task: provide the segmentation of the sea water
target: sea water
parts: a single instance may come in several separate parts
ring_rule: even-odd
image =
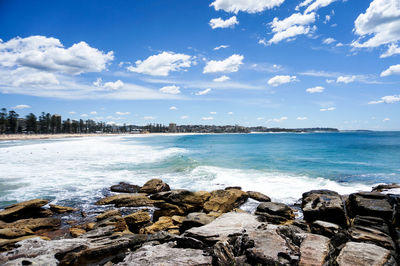
[[[252,190],[264,193],[276,201],[292,204],[301,198],[302,193],[314,189],[331,189],[343,194],[359,191],[370,191],[372,186],[379,183],[400,182],[400,132],[339,132],[341,133],[277,134],[218,134],[196,135],[145,135],[90,137],[63,139],[7,141],[0,142],[0,208],[13,203],[36,198],[50,199],[51,203],[86,208],[92,207],[94,202],[109,193],[109,187],[122,181],[133,184],[142,185],[151,178],[161,178],[174,189],[205,190],[209,191],[230,186],[241,186],[243,190]]]

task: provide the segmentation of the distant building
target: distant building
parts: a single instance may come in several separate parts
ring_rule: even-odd
[[[169,125],[168,132],[171,133],[176,133],[177,132],[177,128],[175,123],[170,123]]]

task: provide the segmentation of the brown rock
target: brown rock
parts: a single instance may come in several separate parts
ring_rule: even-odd
[[[10,250],[14,248],[15,248],[15,243],[16,243],[23,240],[31,238],[38,237],[35,235],[26,235],[28,236],[23,236],[18,238],[10,239],[0,239],[0,251],[5,251]]]
[[[70,212],[74,212],[79,210],[75,208],[62,206],[50,204],[49,207],[50,205],[50,210],[51,210],[56,213],[60,214]]]
[[[72,237],[74,237],[74,238],[84,234],[87,232],[84,229],[80,228],[70,228],[70,230],[69,230]]]
[[[20,219],[35,217],[40,213],[40,208],[47,204],[49,202],[46,200],[39,199],[35,199],[33,200],[27,201],[15,204],[8,206],[2,211],[0,211],[0,220],[7,222],[11,222]]]
[[[395,249],[395,245],[391,237],[384,233],[376,229],[367,227],[359,226],[353,226],[349,231],[351,238],[354,242],[368,242],[382,247],[390,250],[394,250]]]
[[[179,225],[181,225],[185,218],[185,216],[181,216],[175,215],[171,217],[174,224]]]
[[[28,229],[20,228],[2,228],[4,229],[0,229],[0,239],[13,239],[29,235],[33,235],[34,234],[32,230]]]
[[[158,208],[160,209],[156,210],[155,210],[153,215],[154,219],[158,219],[160,217],[164,216],[183,215],[186,213],[185,209],[177,205],[172,204],[162,201],[158,201],[153,204]]]
[[[59,227],[61,223],[61,220],[57,218],[37,218],[35,219],[32,218],[28,219],[23,219],[16,221],[12,223],[8,223],[0,224],[0,228],[11,228],[24,229],[28,229],[34,231],[36,231],[42,229],[55,229]]]
[[[170,189],[169,185],[165,183],[160,179],[152,179],[148,181],[144,184],[144,185],[139,191],[140,193],[153,194],[160,192],[167,191],[171,190]]]
[[[371,244],[365,243],[347,242],[343,249],[341,251],[336,261],[339,266],[355,265],[360,266],[374,266],[393,265],[397,265],[391,255],[390,251],[381,247]]]
[[[216,217],[210,216],[204,213],[194,212],[196,213],[191,213],[187,215],[184,219],[180,228],[181,232],[183,232],[193,227],[199,227],[208,224],[214,220],[215,220]]]
[[[340,227],[336,224],[318,220],[312,223],[310,227],[311,227],[311,232],[315,234],[318,234],[323,235],[330,238],[337,234],[340,230]]]
[[[115,216],[121,216],[121,212],[118,210],[110,210],[106,211],[101,214],[96,216],[96,220],[99,221]]]
[[[261,202],[269,202],[272,200],[269,197],[259,192],[251,191],[247,191],[248,197]]]
[[[86,226],[86,230],[93,230],[95,227],[96,223],[92,222],[91,223],[87,223]]]
[[[173,190],[164,192],[157,193],[150,196],[151,199],[156,200],[162,200],[169,203],[183,207],[187,211],[193,211],[202,209],[205,201],[210,197],[210,193],[205,191],[196,192],[192,192],[187,190],[182,189]]]
[[[122,232],[128,230],[127,224],[126,223],[124,219],[120,216],[114,216],[107,218],[97,223],[96,224],[94,228],[96,229],[97,228],[109,226],[113,226],[114,227],[114,231],[118,232]]]
[[[170,232],[171,231],[175,232],[179,227],[175,225],[174,224],[171,217],[163,216],[158,219],[158,221],[151,225],[143,229],[143,233],[149,234],[153,234],[160,231],[166,231]]]
[[[130,183],[121,182],[117,185],[115,185],[111,186],[110,190],[114,192],[131,193],[135,193],[139,192],[140,188],[140,186],[134,185],[128,184]]]
[[[320,235],[310,234],[306,234],[305,238],[302,242],[300,248],[300,259],[299,266],[323,266],[329,252],[329,238]]]
[[[284,223],[290,220],[293,220],[295,216],[294,215],[293,210],[288,206],[282,203],[270,202],[264,202],[260,203],[256,210],[255,214],[259,216],[259,220],[265,222],[269,222],[277,224]]]
[[[389,198],[387,195],[377,192],[360,192],[358,193],[350,194],[346,204],[348,211],[350,217],[355,217],[356,215],[367,216],[372,216],[382,218],[388,221],[392,219],[393,209],[389,202]]]
[[[96,205],[104,205],[115,204],[116,207],[134,207],[149,206],[153,206],[153,201],[148,198],[147,196],[138,194],[139,195],[123,194],[119,194],[117,195],[116,195],[104,198],[96,202]]]
[[[139,211],[134,213],[133,213],[124,217],[125,221],[129,228],[132,232],[136,233],[138,232],[140,227],[150,222],[151,220],[150,214],[146,211]]]
[[[247,193],[243,191],[235,189],[228,190],[218,190],[211,192],[211,195],[208,201],[205,202],[204,207],[205,212],[212,212],[212,211],[221,213],[225,213],[230,211],[244,203],[248,197]]]

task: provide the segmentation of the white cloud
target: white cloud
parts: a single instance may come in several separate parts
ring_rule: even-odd
[[[216,0],[209,5],[212,6],[217,10],[223,10],[226,12],[231,12],[237,14],[240,10],[241,12],[254,13],[261,12],[267,9],[271,9],[280,6],[285,0]]]
[[[267,123],[274,122],[279,123],[284,121],[288,119],[288,117],[281,117],[279,118],[269,119],[265,122]]]
[[[330,84],[332,83],[336,81],[331,79],[326,79],[326,81],[329,85]]]
[[[280,32],[286,30],[295,25],[308,25],[311,23],[315,22],[315,13],[305,14],[297,13],[295,13],[290,16],[282,20],[279,20],[276,16],[273,20],[270,24],[271,24],[271,28],[273,32]]]
[[[350,76],[341,76],[337,77],[336,82],[337,83],[343,83],[347,84],[355,81],[356,80],[356,76],[354,75]]]
[[[210,20],[209,24],[212,29],[221,28],[227,28],[231,27],[232,28],[239,23],[237,20],[236,16],[232,16],[232,17],[226,20],[224,20],[221,18],[214,18]]]
[[[73,115],[77,113],[74,111],[71,111],[68,113]]]
[[[329,37],[329,38],[324,39],[323,42],[323,43],[328,45],[336,41],[334,38]]]
[[[330,15],[326,15],[325,18],[324,22],[323,23],[325,24],[330,21],[331,17]]]
[[[115,81],[117,82],[106,82],[103,86],[104,89],[111,90],[117,90],[121,89],[124,85],[124,83],[120,80]]]
[[[393,65],[391,66],[380,74],[381,77],[385,77],[391,75],[396,75],[400,74],[400,64],[396,64],[398,65]]]
[[[216,73],[221,72],[226,73],[237,72],[239,68],[239,66],[244,63],[243,62],[244,56],[236,54],[233,54],[233,55],[221,61],[212,60],[207,62],[207,63],[203,70],[203,73]]]
[[[213,120],[213,117],[202,117],[201,120],[205,121],[209,120]]]
[[[27,109],[31,108],[31,106],[23,104],[19,105],[17,105],[13,107],[10,108],[12,109]]]
[[[197,92],[194,94],[198,96],[205,95],[211,92],[211,89],[209,88],[207,89],[206,89],[202,91]]]
[[[18,87],[31,86],[31,87],[50,86],[59,85],[60,83],[55,74],[36,70],[25,67],[20,67],[12,71],[6,70],[8,73],[8,78],[12,86]]]
[[[384,58],[389,57],[393,55],[400,54],[400,47],[399,47],[395,44],[394,43],[392,44],[388,47],[388,50],[384,53],[380,55],[380,58]]]
[[[165,52],[165,51],[159,54],[150,56],[143,61],[139,60],[135,62],[136,67],[132,66],[127,67],[127,70],[133,72],[151,75],[156,76],[168,76],[170,72],[180,71],[182,69],[190,67],[192,63],[192,57],[188,55],[170,52]]]
[[[365,12],[359,15],[355,21],[355,25],[354,32],[360,37],[351,44],[355,47],[377,47],[384,44],[394,43],[400,41],[400,2],[397,0],[373,0]]]
[[[328,111],[332,111],[336,109],[335,107],[330,107],[328,108],[323,108],[319,110],[323,112]]]
[[[213,49],[213,50],[217,50],[229,48],[231,46],[227,45],[221,45],[219,46],[218,46],[214,48]]]
[[[306,92],[313,93],[321,93],[323,92],[325,88],[321,86],[315,86],[317,87],[308,88],[307,87]]]
[[[300,120],[306,120],[309,118],[305,117],[298,117],[295,119]]]
[[[367,104],[376,104],[383,103],[392,104],[396,102],[400,102],[400,95],[390,95],[392,96],[387,96],[381,97],[381,99],[377,101],[371,101]]]
[[[308,6],[305,11],[305,13],[308,13],[312,11],[315,11],[320,8],[325,7],[338,0],[316,0]],[[309,2],[311,2],[310,0]]]
[[[222,82],[226,81],[230,79],[228,76],[224,75],[223,76],[213,79],[214,82]]]
[[[81,117],[88,117],[88,114],[81,114]]]
[[[189,116],[185,115],[183,116],[181,116],[180,119],[184,120],[189,118]]]
[[[218,113],[213,111],[211,112],[210,113],[210,114],[214,115]]]
[[[152,116],[144,116],[143,119],[146,120],[153,120],[156,118]]]
[[[278,32],[267,42],[270,44],[275,44],[280,42],[281,41],[286,39],[295,37],[299,35],[307,34],[311,32],[312,28],[308,26],[307,27],[301,26],[296,26],[298,25],[294,26],[293,26],[283,31]]]
[[[344,44],[340,42],[339,41],[336,45],[336,47],[340,47],[344,46]]]
[[[383,121],[384,122],[390,121],[390,118],[384,118]]]
[[[177,110],[178,108],[174,106],[172,106],[168,109],[171,110]]]
[[[129,112],[122,112],[118,111],[114,114],[124,116],[124,115],[128,115],[131,113]]]
[[[256,119],[260,121],[265,119],[262,117],[257,117]]]
[[[231,112],[226,113],[229,115],[233,115],[235,113]]]
[[[282,75],[278,75],[268,80],[268,84],[271,86],[276,87],[281,85],[284,84],[296,81],[296,76]]]
[[[91,115],[96,115],[98,113],[95,111],[90,112]]]
[[[159,91],[164,93],[171,94],[177,94],[181,93],[180,88],[181,87],[174,85],[170,85],[172,86],[165,86],[161,88],[160,89]]]
[[[267,42],[265,38],[261,39],[259,39],[258,42],[258,44],[260,44],[264,46],[267,46]]]

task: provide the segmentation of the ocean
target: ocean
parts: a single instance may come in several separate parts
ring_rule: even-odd
[[[7,141],[0,142],[0,208],[13,203],[36,198],[48,199],[55,204],[79,207],[83,209],[92,208],[95,201],[110,194],[109,187],[121,181],[141,185],[151,178],[161,178],[174,189],[205,190],[209,191],[230,186],[241,186],[243,190],[259,191],[269,196],[275,201],[292,204],[301,198],[302,193],[314,189],[331,189],[343,194],[365,190],[369,191],[373,185],[380,183],[400,182],[400,132],[342,132],[338,133],[318,133],[296,134],[292,133],[268,134],[157,135],[107,136],[62,139]]]

